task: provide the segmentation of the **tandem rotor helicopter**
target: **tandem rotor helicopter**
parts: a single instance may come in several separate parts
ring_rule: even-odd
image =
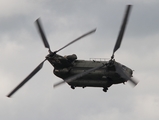
[[[10,97],[18,90],[27,82],[42,68],[44,63],[47,59],[54,68],[53,72],[55,75],[63,80],[53,85],[56,87],[60,85],[61,84],[66,83],[71,86],[72,89],[75,89],[77,87],[102,87],[104,92],[106,92],[111,85],[116,84],[124,83],[128,81],[129,80],[132,84],[132,85],[136,86],[138,82],[134,79],[132,77],[133,72],[131,69],[120,63],[115,61],[114,56],[115,53],[120,47],[124,33],[127,23],[130,11],[131,11],[132,5],[127,5],[124,18],[117,39],[116,44],[115,44],[111,58],[109,61],[83,60],[77,60],[77,56],[75,54],[71,55],[65,56],[64,57],[58,54],[57,53],[65,48],[70,45],[84,37],[93,33],[97,30],[96,29],[92,30],[89,32],[83,35],[72,41],[63,47],[53,52],[51,51],[50,46],[47,39],[46,38],[43,30],[41,24],[40,19],[37,19],[36,22],[37,28],[40,34],[45,47],[49,49],[49,53],[45,58],[25,79],[14,89],[6,96]]]

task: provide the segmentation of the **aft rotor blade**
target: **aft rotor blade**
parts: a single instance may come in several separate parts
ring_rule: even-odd
[[[103,67],[106,65],[104,64],[101,66],[95,67],[86,71],[73,76],[69,78],[65,79],[64,80],[59,82],[55,84],[54,83],[54,87],[56,87],[66,82],[69,83],[73,81],[86,75],[90,73],[90,72],[94,72],[93,71]]]
[[[84,38],[84,37],[93,33],[97,30],[95,29],[94,29],[90,31],[77,38],[66,45],[55,52],[58,52],[70,45],[79,40],[82,38]]]
[[[44,46],[50,50],[50,47],[48,42],[44,33],[44,31],[42,27],[42,25],[40,19],[40,18],[35,21],[35,22],[40,35],[41,35],[42,40],[44,44]]]
[[[120,47],[122,40],[125,30],[127,23],[128,19],[132,6],[133,5],[128,5],[126,9],[125,16],[123,20],[122,26],[121,26],[119,34],[114,48],[112,57],[114,57],[114,54]]]
[[[123,78],[126,80],[128,80],[133,84],[131,85],[136,86],[138,83],[138,81],[128,76],[127,73],[123,70],[122,66],[117,63],[114,63],[116,68],[116,72]]]
[[[44,64],[45,60],[39,64],[26,78],[14,89],[12,89],[14,90],[10,92],[7,96],[8,97],[10,97],[18,90],[27,82],[43,67],[43,62]]]
[[[138,81],[132,78],[130,79],[129,80],[133,86],[136,86],[138,83]]]

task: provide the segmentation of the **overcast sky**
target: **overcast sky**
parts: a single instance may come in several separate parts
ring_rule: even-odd
[[[158,74],[159,68],[159,0],[119,0],[92,0],[66,0],[12,0],[1,0],[0,3],[0,84],[0,119],[3,120],[135,120],[159,120],[158,110],[159,112],[159,78]],[[125,10],[127,4],[132,4],[133,6],[125,34],[122,43],[121,48],[115,53],[115,60],[129,67],[134,70],[134,77],[141,81],[134,89],[129,83],[114,85],[110,87],[107,93],[103,93],[102,88],[77,88],[73,90],[66,84],[54,89],[53,84],[61,80],[52,73],[53,67],[47,62],[45,62],[43,69],[37,74],[11,98],[7,98],[6,95],[30,73],[40,62],[44,60],[46,55],[48,54],[48,50],[44,46],[34,24],[35,20],[40,17],[48,40],[53,51],[59,49],[72,40],[89,31],[97,27],[96,33],[86,37],[72,45],[59,52],[62,55],[77,54],[78,59],[101,58],[110,58],[117,38]]]

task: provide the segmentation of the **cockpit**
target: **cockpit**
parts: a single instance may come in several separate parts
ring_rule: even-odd
[[[129,74],[132,78],[133,71],[129,68],[124,65],[121,65],[124,71],[124,72],[128,73],[128,76]]]

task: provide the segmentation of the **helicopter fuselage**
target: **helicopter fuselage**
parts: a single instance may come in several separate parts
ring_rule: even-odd
[[[63,79],[64,80],[72,76],[79,74],[88,70],[96,67],[101,66],[108,63],[108,61],[104,61],[88,60],[77,60],[77,58],[75,54],[67,56],[64,56],[64,57],[57,54],[53,57],[46,57],[51,64],[52,64],[54,68],[53,73],[58,77]],[[111,86],[113,84],[117,84],[126,82],[128,80],[126,80],[119,75],[116,71],[115,67],[113,66],[108,66],[110,67],[105,66],[92,72],[82,77],[68,83],[71,87],[71,88],[80,87],[100,87],[107,88]],[[132,76],[132,72],[133,73],[131,69],[117,62],[116,63],[121,65],[123,69],[127,72],[129,76]]]

